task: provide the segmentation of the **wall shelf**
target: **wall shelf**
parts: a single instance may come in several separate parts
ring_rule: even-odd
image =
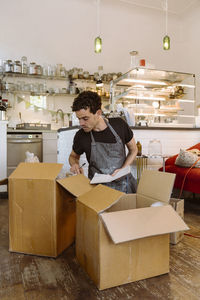
[[[117,79],[111,82],[110,86],[111,94],[111,106],[113,111],[117,109],[117,104],[121,103],[135,118],[136,124],[138,124],[141,120],[145,120],[150,126],[150,123],[167,123],[175,121],[179,123],[189,123],[194,124],[195,117],[194,113],[194,109],[196,97],[195,93],[196,91],[195,78],[194,74],[143,68],[138,67],[127,72]]]

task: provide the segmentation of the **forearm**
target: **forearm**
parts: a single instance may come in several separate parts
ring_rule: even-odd
[[[77,157],[72,156],[74,155],[70,155],[69,158],[69,162],[70,166],[73,166],[75,164],[79,165],[79,158]]]
[[[126,145],[128,149],[128,154],[122,167],[125,167],[132,164],[136,157],[138,151],[137,146],[133,137],[130,142],[126,144]]]
[[[81,168],[80,167],[79,163],[80,155],[76,154],[72,149],[72,151],[70,155],[68,161],[69,159],[69,163],[71,167],[70,170],[70,171],[75,174],[83,174],[83,169]]]
[[[136,157],[137,153],[137,148],[133,151],[129,152],[123,165],[122,168],[128,166],[132,164]]]

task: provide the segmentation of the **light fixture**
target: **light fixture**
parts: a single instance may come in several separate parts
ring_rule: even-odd
[[[168,0],[165,0],[165,31],[166,33],[163,39],[163,49],[165,50],[169,50],[170,48],[170,38],[167,33],[168,25]]]
[[[165,101],[167,100],[163,97],[154,97],[142,96],[134,95],[136,96],[132,95],[128,95],[123,97],[129,99],[134,99],[147,100],[154,101],[152,100],[159,101]]]
[[[94,42],[95,46],[95,53],[101,53],[102,49],[102,40],[100,36],[100,0],[96,0],[97,12],[97,32],[98,36],[96,37]]]
[[[159,109],[159,102],[155,101],[152,103],[152,106],[157,109],[158,107]]]
[[[157,85],[162,85],[164,86],[168,84],[162,81],[157,81],[147,80],[128,78],[125,79],[122,81],[129,83],[127,82],[133,83],[131,82],[138,83],[148,84]]]
[[[96,87],[101,88],[99,87],[103,87],[103,83],[101,79],[100,79],[96,81]]]

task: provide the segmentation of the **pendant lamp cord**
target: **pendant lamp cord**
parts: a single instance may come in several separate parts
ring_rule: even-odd
[[[96,0],[97,6],[97,36],[100,36],[100,0]]]
[[[165,7],[165,26],[166,34],[167,36],[167,32],[168,30],[167,31],[168,27],[168,0],[166,0]]]

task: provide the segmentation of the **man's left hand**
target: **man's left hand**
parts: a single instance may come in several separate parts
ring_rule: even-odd
[[[111,176],[115,176],[121,169],[116,169],[111,175]]]

